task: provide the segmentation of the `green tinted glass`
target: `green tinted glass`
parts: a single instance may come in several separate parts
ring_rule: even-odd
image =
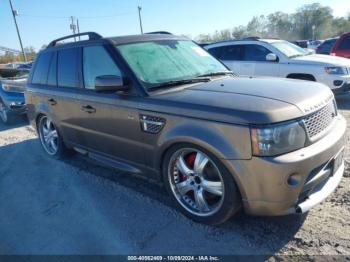
[[[179,80],[191,78],[204,74],[221,71],[226,71],[227,69],[219,62],[204,50],[200,47],[191,41],[185,40],[178,41],[176,40],[163,40],[159,41],[145,42],[120,45],[117,48],[139,79],[145,83],[150,84],[156,84],[174,80]]]

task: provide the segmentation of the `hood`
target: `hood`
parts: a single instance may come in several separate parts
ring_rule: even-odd
[[[205,83],[200,83],[175,91],[168,92],[151,96],[147,101],[140,109],[162,112],[166,113],[230,123],[243,124],[267,124],[285,121],[301,117],[314,111],[326,104],[334,97],[329,88],[324,85],[314,82],[288,79],[228,77],[226,78]]]
[[[291,63],[296,64],[305,64],[316,65],[333,66],[337,66],[350,67],[350,60],[345,58],[335,56],[316,54],[311,54],[313,55],[309,55],[293,58],[291,59]]]

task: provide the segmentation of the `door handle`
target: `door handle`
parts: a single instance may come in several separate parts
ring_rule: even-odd
[[[89,105],[85,106],[82,106],[81,109],[83,111],[89,113],[89,114],[97,112],[96,111],[96,109]]]
[[[51,98],[49,100],[48,98],[48,102],[51,104],[49,105],[56,105],[57,103],[57,101],[55,99]]]

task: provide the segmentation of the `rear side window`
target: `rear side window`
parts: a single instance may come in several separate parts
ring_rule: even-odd
[[[92,46],[83,48],[83,62],[84,84],[86,89],[95,89],[95,78],[98,76],[107,75],[122,76],[121,72],[109,54],[103,46]]]
[[[57,71],[57,78],[58,86],[67,87],[79,87],[78,63],[79,53],[79,49],[77,48],[72,48],[68,49],[65,49],[58,52]]]
[[[57,86],[57,53],[54,53],[52,56],[49,70],[47,84],[53,86]]]
[[[33,74],[32,83],[35,84],[41,84],[45,85],[47,83],[48,71],[49,70],[50,62],[52,54],[51,52],[47,52],[47,53],[41,53],[37,59],[35,68]]]
[[[229,46],[224,46],[222,51],[221,58],[223,60],[230,60],[237,61],[242,60],[242,46],[240,45],[233,45]]]
[[[222,47],[214,47],[216,48],[211,48],[207,50],[210,54],[219,59],[221,59],[221,53]]]
[[[252,44],[254,45],[246,45],[245,47],[244,56],[244,60],[247,61],[266,61],[266,58],[267,54],[272,53],[271,51],[264,47],[260,45],[256,45]]]
[[[350,49],[350,36],[348,36],[344,38],[341,42],[338,48],[340,50],[346,50]]]

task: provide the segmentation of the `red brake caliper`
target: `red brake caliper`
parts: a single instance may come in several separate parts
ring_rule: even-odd
[[[192,153],[191,153],[185,156],[185,158],[184,158],[186,163],[188,167],[193,168],[196,156],[196,153],[194,152]],[[187,179],[188,177],[186,175],[182,174],[181,180],[183,181]]]

